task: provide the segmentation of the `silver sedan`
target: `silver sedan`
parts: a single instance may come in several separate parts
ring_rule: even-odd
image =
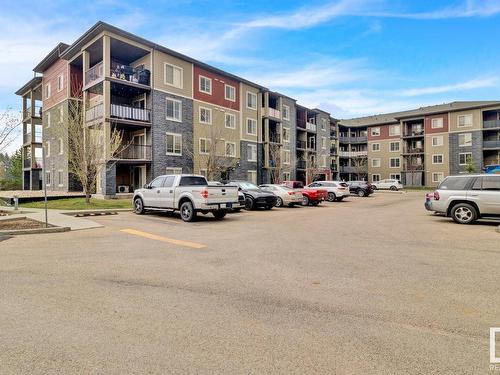
[[[271,192],[278,197],[275,207],[281,207],[285,205],[290,206],[297,205],[301,205],[303,197],[300,189],[293,189],[285,186],[274,184],[264,184],[259,186],[262,190],[266,191]]]

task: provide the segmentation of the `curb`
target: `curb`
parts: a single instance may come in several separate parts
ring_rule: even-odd
[[[406,194],[406,192],[401,190],[397,191],[383,190],[377,189],[373,191],[373,194],[379,193],[390,194]]]
[[[0,236],[18,235],[35,234],[56,233],[65,232],[70,231],[70,227],[50,227],[48,228],[24,229],[18,230],[0,230]]]
[[[134,210],[131,208],[123,208],[119,209],[113,209],[91,210],[75,210],[71,211],[69,210],[59,212],[62,214],[72,216],[90,216],[103,215],[116,214],[119,212],[131,212]]]

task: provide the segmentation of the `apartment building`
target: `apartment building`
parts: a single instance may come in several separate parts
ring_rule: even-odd
[[[365,150],[367,156],[366,171],[360,175],[352,167],[347,170],[352,173],[341,173],[340,177],[347,180],[352,178],[367,177],[371,182],[389,178],[401,179],[404,184],[410,186],[435,186],[447,176],[466,172],[470,168],[479,172],[487,166],[500,163],[500,102],[494,101],[457,102],[425,107],[413,110],[338,121],[340,153],[346,149],[346,140],[341,137],[354,133],[361,138],[356,148],[350,143],[350,150]],[[342,172],[342,158],[340,158],[341,168]]]

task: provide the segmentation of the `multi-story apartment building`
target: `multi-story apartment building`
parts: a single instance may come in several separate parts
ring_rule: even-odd
[[[365,172],[358,176],[355,170],[349,169],[352,174],[340,173],[341,178],[347,179],[365,177],[372,181],[390,178],[401,179],[406,186],[435,186],[447,176],[466,172],[469,167],[479,172],[487,165],[500,164],[500,101],[478,101],[476,102],[456,102],[399,112],[339,121],[339,148],[343,150],[342,136],[354,131],[356,136],[360,137],[357,151],[365,150],[367,160]],[[340,160],[342,173],[342,157]]]

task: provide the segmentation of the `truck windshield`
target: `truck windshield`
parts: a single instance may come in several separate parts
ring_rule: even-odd
[[[199,176],[183,176],[180,181],[179,186],[204,186],[208,185],[207,180],[203,177]]]

